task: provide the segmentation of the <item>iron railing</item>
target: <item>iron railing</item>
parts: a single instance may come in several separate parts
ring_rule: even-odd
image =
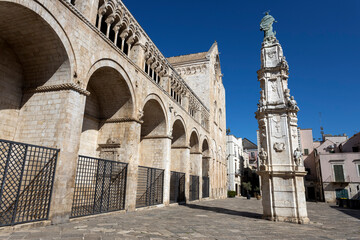
[[[331,183],[347,183],[351,182],[350,176],[349,175],[342,177],[337,178],[333,175],[331,175],[327,178],[325,178],[327,179],[322,182]]]
[[[175,172],[172,171],[171,173],[170,186],[170,203],[180,203],[185,202],[185,173]]]
[[[138,182],[137,191],[136,206],[137,208],[155,205],[162,204],[163,202],[163,196],[164,174],[164,170],[160,169],[144,167],[139,166],[138,171]]]
[[[92,215],[109,212],[123,210],[125,206],[126,185],[127,169],[127,164],[119,162],[83,156],[79,156],[75,182],[75,186],[72,209],[71,218]]]
[[[203,179],[202,186],[202,198],[208,198],[209,196],[210,182],[209,177],[205,176],[203,176],[202,179]]]
[[[197,176],[191,175],[190,178],[190,194],[189,198],[191,198],[188,200],[192,201],[200,199],[199,198],[199,176]]]
[[[9,141],[4,140],[0,140],[0,182],[1,186],[0,191],[0,226],[6,226],[36,221],[47,220],[49,215],[51,197],[54,180],[56,163],[59,150],[50,148]]]

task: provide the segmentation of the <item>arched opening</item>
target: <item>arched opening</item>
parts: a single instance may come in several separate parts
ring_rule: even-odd
[[[200,182],[202,162],[202,155],[200,150],[199,137],[196,131],[193,131],[190,136],[190,194],[189,198],[190,201],[199,199],[200,195]]]
[[[217,103],[215,100],[214,104],[214,108],[213,112],[214,116],[214,122],[216,123],[218,119],[217,118]]]
[[[202,159],[203,157],[202,166],[202,172],[203,176],[209,176],[210,164],[209,162],[210,158],[210,153],[208,141],[206,139],[203,141],[202,148]]]
[[[187,159],[189,156],[189,151],[188,146],[186,142],[186,134],[185,127],[183,123],[179,118],[174,123],[172,129],[172,133],[171,156],[171,164],[170,171],[171,169],[170,188],[170,202],[174,203],[177,202],[185,202],[185,178],[186,168],[188,163]]]
[[[98,29],[106,36],[108,37],[108,34],[110,34],[110,26],[114,20],[115,19],[112,19],[114,15],[114,12],[110,4],[109,4],[104,0],[100,0],[99,3],[97,19],[96,21]]]
[[[207,139],[204,139],[202,146],[202,197],[205,198],[209,197],[210,196],[209,191],[210,193],[210,181],[209,177],[210,173],[210,154],[209,145]]]
[[[165,114],[159,100],[153,95],[146,103],[143,108],[143,122],[141,126],[140,145],[140,155],[138,173],[138,183],[136,197],[136,207],[142,207],[159,204],[163,203],[164,197],[164,184],[169,183],[168,174],[165,170],[169,171],[169,165],[168,152],[171,144],[169,136],[167,134],[167,124]],[[167,200],[170,196],[166,196]]]
[[[79,154],[94,157],[98,157],[109,160],[123,161],[126,162],[129,160],[123,158],[120,154],[121,149],[126,149],[126,143],[129,137],[131,129],[126,120],[131,118],[133,111],[133,102],[131,93],[128,85],[124,78],[116,69],[109,67],[103,67],[96,70],[89,79],[87,89],[90,93],[86,100],[81,138]]]
[[[182,147],[186,146],[186,138],[185,129],[184,125],[182,121],[178,119],[178,120],[175,121],[173,125],[172,138],[172,147]]]
[[[163,109],[158,101],[154,99],[149,99],[151,100],[147,101],[143,109],[143,122],[141,128],[141,152],[140,165],[150,167],[159,168],[163,168],[164,156],[166,145],[166,140],[168,140],[167,134],[165,113],[164,113]]]
[[[222,126],[222,111],[223,110],[219,109],[218,118],[218,123],[220,129]]]
[[[191,153],[198,153],[200,152],[199,143],[199,139],[198,134],[194,131],[193,131],[190,137],[190,145]]]
[[[63,44],[56,32],[44,19],[31,10],[20,5],[7,2],[0,2],[0,50],[1,54],[0,63],[0,138],[3,139],[19,141],[52,147],[56,145],[55,137],[57,131],[56,127],[61,120],[59,116],[65,101],[64,96],[53,92],[43,92],[31,90],[43,86],[56,85],[71,81],[71,71],[69,59],[67,53]]]

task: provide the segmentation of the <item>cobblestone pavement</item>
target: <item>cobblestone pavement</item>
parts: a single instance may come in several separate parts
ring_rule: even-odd
[[[199,203],[195,203],[185,206],[174,206],[127,213],[115,213],[84,219],[77,219],[69,223],[60,225],[17,230],[16,232],[8,232],[0,231],[0,239],[103,239],[205,239],[290,239],[360,239],[360,210],[341,209],[325,203],[308,203],[308,209],[311,223],[307,225],[301,225],[289,223],[277,223],[261,219],[261,201],[236,198],[232,199],[206,201]]]

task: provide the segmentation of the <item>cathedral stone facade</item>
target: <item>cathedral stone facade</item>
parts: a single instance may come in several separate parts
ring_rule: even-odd
[[[107,161],[100,164],[100,159],[126,163],[126,171],[124,179],[123,203],[118,209],[133,211],[139,206],[146,206],[207,198],[226,198],[226,174],[225,93],[220,65],[218,46],[216,41],[208,52],[165,58],[120,0],[0,0],[0,46],[1,50],[0,67],[0,139],[58,149],[57,160],[49,206],[48,218],[54,223],[64,222],[74,215],[74,201],[81,205],[91,198],[95,205],[101,200],[100,210],[81,214],[86,215],[106,211],[105,206],[109,209],[112,196],[105,205],[106,192],[113,195],[118,175],[112,166],[108,173]],[[88,167],[90,174],[80,176],[79,156],[98,160],[96,167]],[[19,204],[15,200],[1,209],[0,217]],[[29,185],[22,186],[17,193],[17,199],[23,199],[23,191],[33,187]],[[40,167],[37,175],[33,176],[29,184],[34,184],[44,172]],[[89,196],[95,185],[98,190],[99,182],[103,184],[100,193],[95,190],[94,196]],[[7,168],[1,166],[2,181],[6,180]],[[24,166],[35,160],[35,156],[25,161]],[[94,177],[94,181],[87,180],[85,176]],[[100,165],[105,173],[100,176]],[[5,187],[3,193],[9,191],[10,187]],[[9,156],[7,166],[12,164]],[[162,173],[157,175],[157,169]],[[29,200],[28,205],[34,203]]]

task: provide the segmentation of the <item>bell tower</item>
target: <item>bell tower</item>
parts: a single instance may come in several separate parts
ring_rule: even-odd
[[[267,13],[262,20],[260,26],[262,31],[264,31],[264,38],[261,51],[261,68],[257,73],[261,89],[260,94],[260,98],[256,115],[259,127],[260,147],[259,157],[261,164],[258,173],[261,177],[263,201],[263,217],[270,220],[277,221],[283,221],[299,223],[308,223],[307,209],[305,196],[304,177],[306,174],[301,156],[302,156],[299,144],[299,140],[297,122],[298,122],[297,115],[299,108],[295,100],[290,94],[290,90],[288,84],[289,67],[280,44],[276,38],[271,25],[276,22],[274,18]]]

